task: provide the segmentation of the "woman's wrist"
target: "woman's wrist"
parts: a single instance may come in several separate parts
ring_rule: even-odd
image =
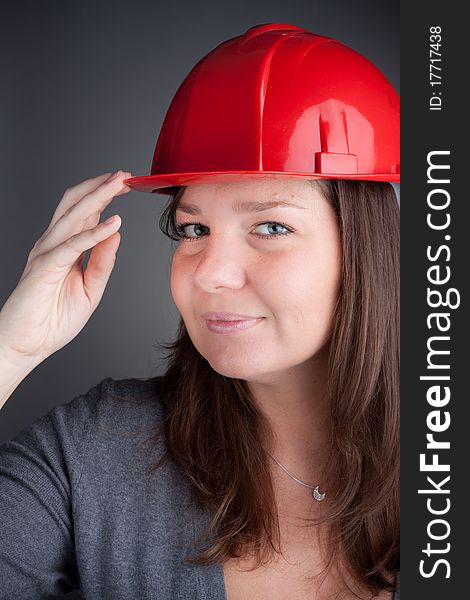
[[[26,377],[40,362],[29,357],[20,355],[11,350],[4,344],[0,343],[0,410],[18,386]]]

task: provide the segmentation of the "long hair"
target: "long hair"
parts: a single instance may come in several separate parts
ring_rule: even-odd
[[[399,568],[399,209],[391,183],[356,180],[329,180],[311,180],[311,185],[321,192],[336,212],[342,241],[342,277],[329,346],[328,373],[331,449],[330,464],[335,466],[340,484],[333,494],[329,494],[327,520],[330,525],[332,544],[328,545],[327,568],[339,560],[352,578],[375,594],[385,589],[393,592]],[[280,552],[280,534],[268,459],[260,440],[272,434],[269,424],[255,403],[244,380],[224,376],[216,372],[194,346],[181,318],[175,341],[159,345],[168,351],[166,372],[158,378],[160,393],[166,408],[164,423],[153,439],[165,436],[167,452],[149,471],[154,471],[172,457],[190,480],[192,493],[202,507],[210,507],[213,517],[205,539],[216,531],[210,547],[187,559],[191,564],[208,565],[223,562],[230,557],[240,557],[247,551],[257,559],[256,567],[268,562],[271,551]],[[175,210],[186,187],[174,188],[158,224],[164,234],[176,241]]]

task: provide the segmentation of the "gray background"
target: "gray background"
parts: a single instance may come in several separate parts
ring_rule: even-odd
[[[65,189],[84,179],[121,168],[139,176],[149,174],[155,143],[167,108],[180,82],[199,59],[225,39],[239,35],[257,23],[282,22],[302,26],[314,32],[340,39],[368,57],[385,73],[399,94],[399,1],[368,1],[239,0],[219,2],[22,2],[3,4],[0,28],[1,109],[0,116],[0,177],[2,181],[0,231],[0,307],[14,289],[24,268],[30,249],[46,228]],[[167,196],[131,192],[115,199],[103,214],[102,220],[117,212],[122,217],[121,240],[117,261],[101,303],[83,330],[73,341],[40,365],[21,383],[0,412],[0,440],[9,439],[42,414],[84,392],[105,377],[149,377],[164,370],[157,343],[172,340],[179,317],[169,291],[170,243],[158,229],[158,218]]]

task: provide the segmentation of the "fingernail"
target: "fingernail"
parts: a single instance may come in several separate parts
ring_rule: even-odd
[[[116,220],[117,216],[118,215],[113,215],[104,221],[103,224],[109,224]]]
[[[119,170],[115,172],[108,178],[108,182],[109,181],[113,180],[117,178],[121,172],[120,170]]]

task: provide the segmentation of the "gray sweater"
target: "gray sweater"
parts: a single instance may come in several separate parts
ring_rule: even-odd
[[[144,442],[164,416],[163,404],[157,400],[155,384],[137,379],[114,380],[106,378],[86,393],[56,407],[24,429],[13,440],[0,444],[0,600],[42,600],[79,588],[85,600],[187,600],[226,600],[223,565],[204,567],[187,564],[183,559],[204,547],[196,544],[196,538],[210,522],[210,513],[198,507],[191,497],[189,482],[175,462],[169,461],[150,477],[144,469],[163,455],[164,441],[152,447]]]

